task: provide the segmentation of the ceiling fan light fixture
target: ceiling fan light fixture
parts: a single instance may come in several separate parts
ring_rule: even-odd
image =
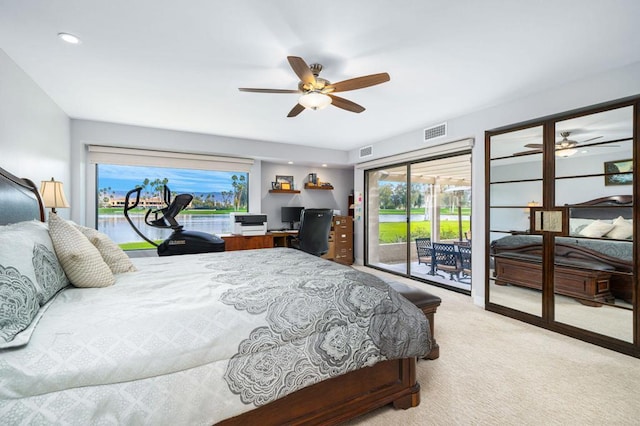
[[[58,37],[62,40],[70,44],[74,44],[75,45],[80,44],[80,40],[79,37],[69,33],[60,32],[62,33],[58,33]]]
[[[325,108],[332,103],[332,99],[328,95],[313,91],[305,94],[299,97],[298,103],[308,109],[317,110]]]
[[[575,155],[578,151],[577,149],[559,149],[555,151],[556,156],[566,158]]]

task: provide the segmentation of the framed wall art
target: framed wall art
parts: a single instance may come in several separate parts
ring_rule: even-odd
[[[279,189],[286,190],[293,190],[294,188],[294,180],[293,176],[277,175],[276,176],[276,181],[279,185]]]
[[[633,159],[624,159],[626,160],[621,160],[606,162],[604,163],[605,181],[605,186],[620,185],[631,185],[633,181]]]

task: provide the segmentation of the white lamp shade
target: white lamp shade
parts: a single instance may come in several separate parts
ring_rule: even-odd
[[[306,94],[305,94],[300,97],[298,103],[306,108],[314,110],[322,109],[326,107],[332,103],[332,99],[327,95],[321,93],[315,92],[311,92]]]
[[[576,149],[560,149],[556,150],[556,156],[567,158],[565,157],[569,157],[577,153],[579,151]]]
[[[64,194],[63,185],[61,181],[55,181],[53,178],[49,181],[41,181],[40,193],[42,197],[45,208],[68,208],[70,207]]]

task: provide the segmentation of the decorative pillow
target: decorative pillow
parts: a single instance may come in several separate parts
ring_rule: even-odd
[[[94,229],[82,226],[71,222],[98,250],[106,263],[114,274],[128,272],[133,272],[137,270],[124,251],[105,234]]]
[[[38,300],[38,295],[34,284],[25,276],[20,274],[18,270],[10,266],[5,268],[0,264],[0,348],[11,347],[26,343],[19,336],[16,342],[14,340],[23,330],[27,329],[36,316],[40,307]]]
[[[574,218],[570,218],[569,220],[570,234],[573,235],[579,235],[581,230],[585,228],[587,226],[595,221],[595,219]]]
[[[590,224],[580,231],[579,235],[595,238],[599,238],[603,236],[613,229],[614,226],[613,223],[606,223],[599,220],[596,220]]]
[[[63,288],[67,286],[69,282],[55,254],[46,224],[38,221],[28,221],[0,227],[0,348],[18,346],[27,343],[34,327],[29,328],[40,308]]]
[[[605,236],[609,238],[616,239],[627,239],[633,236],[633,225],[626,220],[621,216],[616,219],[613,222],[614,227]]]
[[[67,276],[72,284],[77,287],[105,287],[114,284],[115,279],[109,267],[104,261],[100,253],[79,230],[65,220],[50,212],[49,219],[49,231],[57,256]]]

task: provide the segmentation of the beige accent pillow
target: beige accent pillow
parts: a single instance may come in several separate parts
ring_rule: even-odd
[[[49,233],[57,256],[71,284],[77,287],[106,287],[115,283],[115,278],[109,267],[104,261],[100,253],[82,233],[72,225],[55,214],[50,212],[49,219]]]
[[[603,236],[613,229],[614,225],[613,223],[607,223],[597,220],[590,224],[580,231],[580,235],[595,238],[599,238]]]
[[[114,274],[137,271],[135,267],[129,258],[123,250],[105,234],[94,229],[86,227],[72,223],[98,250],[106,263]]]
[[[606,237],[614,239],[627,239],[633,236],[633,225],[626,220],[621,216],[613,221],[614,228],[606,234]]]

